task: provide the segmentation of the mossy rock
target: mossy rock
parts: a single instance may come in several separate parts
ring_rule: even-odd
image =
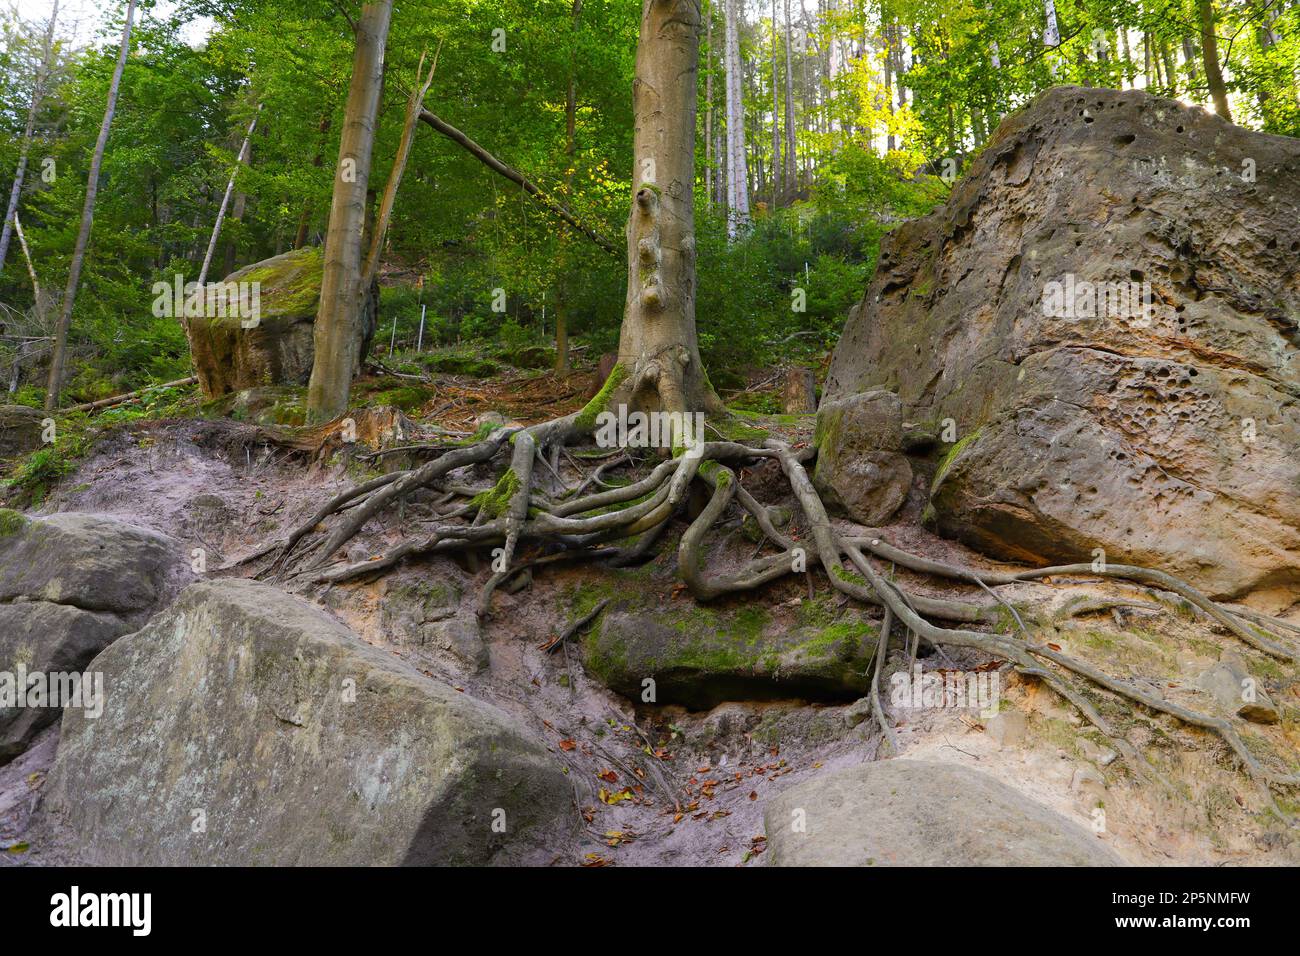
[[[46,417],[43,411],[23,405],[0,405],[0,459],[8,459],[18,457],[39,448],[42,444],[43,421]]]
[[[314,321],[318,310],[323,271],[323,253],[319,247],[308,247],[291,251],[242,268],[224,278],[224,283],[257,283],[259,308],[255,324],[245,316],[212,316],[189,319],[191,345],[198,381],[205,397],[212,398],[240,390],[277,385],[307,385],[314,359]],[[373,285],[364,298],[356,373],[368,349],[377,319],[378,287]]]
[[[495,362],[472,353],[454,352],[431,352],[419,355],[418,361],[431,371],[452,375],[464,375],[477,378],[487,378],[497,374],[500,369],[499,365]]]
[[[764,609],[753,605],[721,610],[684,601],[679,606],[641,605],[625,602],[612,606],[583,642],[584,663],[588,672],[612,689],[640,701],[648,679],[654,680],[655,704],[679,704],[701,710],[729,700],[768,700],[792,698],[834,701],[858,699],[870,686],[869,672],[876,640],[876,625],[854,612],[827,623],[809,615],[794,623],[779,620]]]
[[[205,403],[201,408],[201,412],[205,417],[214,418],[223,417],[265,426],[293,426],[304,425],[306,418],[306,388],[301,386],[286,385],[246,389],[226,395]]]

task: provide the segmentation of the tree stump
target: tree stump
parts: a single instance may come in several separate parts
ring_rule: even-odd
[[[786,371],[783,387],[783,411],[787,414],[808,414],[815,413],[817,407],[814,372],[806,367],[792,367]]]

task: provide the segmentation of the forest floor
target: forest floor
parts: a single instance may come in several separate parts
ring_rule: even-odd
[[[691,602],[675,583],[675,547],[670,536],[655,560],[634,572],[581,567],[537,569],[529,586],[514,594],[501,593],[480,634],[491,664],[479,670],[440,650],[412,642],[400,626],[410,594],[431,581],[450,585],[459,605],[449,611],[467,617],[487,571],[444,556],[407,564],[377,581],[297,591],[328,609],[361,637],[473,697],[492,702],[520,720],[567,766],[576,793],[577,838],[531,862],[566,865],[754,865],[766,849],[762,811],[769,797],[828,770],[889,755],[864,702],[821,704],[799,700],[725,703],[705,712],[635,703],[610,692],[582,670],[576,638],[555,654],[541,648],[576,618],[575,595],[589,587],[657,589],[665,602]],[[1138,714],[1126,726],[1126,737],[1146,750],[1164,783],[1136,776],[1072,710],[1039,684],[1010,676],[1003,687],[1002,712],[991,720],[964,710],[924,710],[896,716],[901,755],[975,766],[1088,828],[1099,805],[1106,811],[1103,840],[1131,864],[1295,864],[1300,855],[1293,831],[1269,815],[1218,739],[1155,714]],[[265,441],[257,425],[192,418],[133,421],[108,430],[38,510],[110,513],[206,550],[209,569],[249,552],[303,519],[358,477],[358,463],[342,455],[323,462]],[[1095,615],[1054,624],[1055,641],[1114,672],[1144,680],[1171,696],[1198,695],[1195,678],[1230,648],[1263,669],[1268,665],[1201,621],[1135,613]],[[467,434],[486,410],[532,422],[582,405],[590,376],[513,373],[505,378],[439,377],[408,414],[422,427]],[[0,847],[14,847],[0,861],[42,864],[76,861],[76,848],[29,841],[28,814],[55,754],[57,732],[52,729],[33,750],[0,771]],[[880,536],[903,548],[974,567],[991,567],[990,561],[921,529],[910,504]],[[807,599],[809,586],[829,590],[816,573],[807,580],[789,579],[738,600],[785,608]],[[1300,752],[1294,719],[1249,729],[1251,746],[1276,755]],[[377,553],[398,536],[398,514],[371,523],[348,547],[351,558]],[[709,562],[741,564],[752,545],[728,533],[710,551]],[[971,598],[980,592],[961,584],[940,585],[897,572],[920,593]],[[1063,602],[1065,593],[1049,582],[1013,586],[1002,593]],[[763,422],[794,440],[808,440],[811,420],[795,426],[783,415]],[[793,504],[773,497],[784,485],[755,473],[751,490],[768,504]],[[1273,682],[1268,691],[1289,712],[1300,702],[1300,687]],[[951,660],[922,659],[923,666],[968,668],[989,662],[955,653]],[[889,669],[910,667],[895,648]],[[1114,593],[1112,584],[1096,584],[1097,594]]]

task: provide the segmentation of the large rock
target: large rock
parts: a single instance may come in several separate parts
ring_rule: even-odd
[[[41,410],[22,405],[0,405],[0,460],[18,457],[38,448],[43,444],[43,422],[46,416]]]
[[[828,507],[868,526],[882,525],[889,520],[904,502],[911,487],[913,473],[907,457],[903,453],[903,426],[899,398],[890,391],[873,390],[824,404],[818,415],[815,440],[819,450],[813,481]]]
[[[583,643],[584,667],[608,687],[632,699],[643,700],[647,679],[654,681],[654,704],[677,704],[702,709],[730,700],[765,700],[796,697],[820,700],[854,700],[867,691],[878,627],[852,610],[837,620],[821,602],[808,602],[798,613],[779,619],[760,607],[717,609],[686,602],[680,605],[641,605],[626,601],[610,608]]]
[[[141,626],[152,613],[169,601],[190,577],[187,553],[178,541],[110,517],[75,513],[58,514],[42,519],[30,519],[14,511],[0,511],[0,674],[80,674],[100,651],[118,637]],[[48,700],[37,706],[13,706],[0,702],[0,764],[22,753],[39,731],[57,719],[61,708]]]
[[[893,759],[829,773],[789,789],[765,806],[765,827],[770,848],[769,865],[784,866],[1119,866],[1124,862],[1088,830],[1028,798],[988,774],[955,764]]]
[[[220,865],[476,864],[517,859],[572,813],[572,790],[557,764],[507,714],[426,677],[398,659],[367,644],[322,611],[270,586],[238,579],[195,583],[147,627],[115,643],[93,662],[109,688],[104,714],[94,721],[71,709],[65,715],[58,758],[48,785],[47,807],[55,824],[66,827],[95,864]]]
[[[314,322],[318,309],[324,260],[320,247],[305,247],[247,266],[226,277],[224,283],[258,283],[260,311],[256,324],[238,316],[190,318],[191,343],[196,371],[203,394],[210,399],[232,392],[277,385],[307,385],[314,358]],[[368,349],[376,321],[377,289],[373,287],[363,302],[363,341],[357,357],[358,368]]]
[[[1142,93],[1064,87],[1051,90],[1006,119],[942,210],[893,231],[883,245],[877,273],[836,348],[825,390],[830,403],[879,388],[898,393],[903,418],[938,435],[949,418],[958,433],[937,470],[927,514],[938,529],[994,556],[1037,562],[1089,560],[1097,547],[1113,562],[1159,565],[1222,597],[1265,587],[1300,587],[1300,270],[1300,141],[1244,130],[1200,109]],[[1122,292],[1149,283],[1151,307],[1116,297],[1090,304],[1087,290]]]

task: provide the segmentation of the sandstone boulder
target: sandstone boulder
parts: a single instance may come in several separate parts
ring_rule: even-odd
[[[115,643],[93,663],[106,677],[108,703],[97,721],[71,709],[65,715],[58,758],[48,784],[49,823],[67,829],[95,863],[169,865],[319,865],[476,864],[513,861],[530,852],[545,830],[564,825],[572,813],[572,791],[558,764],[509,715],[424,676],[390,654],[369,646],[324,612],[266,584],[230,579],[195,583],[147,627]]]
[[[204,396],[210,399],[232,392],[282,385],[307,385],[314,360],[314,322],[318,308],[323,268],[323,253],[319,247],[305,247],[247,266],[226,277],[225,283],[258,283],[260,311],[255,324],[240,316],[190,318],[191,344],[195,367]],[[368,350],[376,322],[377,288],[372,288],[366,297],[363,310],[364,340],[358,354],[358,367]]]
[[[655,702],[704,709],[729,700],[768,700],[784,698],[849,701],[861,696],[870,685],[870,667],[876,643],[877,626],[854,610],[834,619],[825,605],[810,602],[786,620],[755,606],[727,609],[698,606],[689,601],[681,607],[624,604],[611,606],[583,642],[585,669],[610,688],[630,698],[641,700],[647,678],[654,681]]]
[[[106,516],[66,513],[35,520],[11,511],[0,511],[0,674],[65,674],[83,671],[92,659],[115,639],[141,625],[156,610],[168,602],[189,578],[188,553],[175,540]],[[58,718],[61,709],[44,701],[38,706],[0,706],[0,764],[22,753],[38,732]]]
[[[819,450],[813,481],[828,507],[834,512],[843,514],[864,525],[877,526],[889,520],[904,502],[911,487],[913,474],[909,461],[903,453],[903,432],[900,401],[894,393],[883,390],[871,390],[824,404],[818,416],[815,440]]]
[[[829,773],[789,789],[766,805],[764,812],[770,866],[1122,866],[1123,861],[1086,829],[986,774],[960,765],[893,758]]]
[[[897,393],[903,418],[939,435],[950,418],[958,441],[942,446],[926,516],[937,529],[996,557],[1037,562],[1089,560],[1099,547],[1109,561],[1160,566],[1221,597],[1263,588],[1300,589],[1300,269],[1300,141],[1243,130],[1201,109],[1139,92],[1060,87],[1006,119],[942,209],[891,232],[883,244],[877,273],[836,348],[825,389],[829,404],[882,388]]]
[[[21,405],[0,405],[0,460],[18,457],[36,449],[42,445],[43,422],[45,413],[37,409]]]

